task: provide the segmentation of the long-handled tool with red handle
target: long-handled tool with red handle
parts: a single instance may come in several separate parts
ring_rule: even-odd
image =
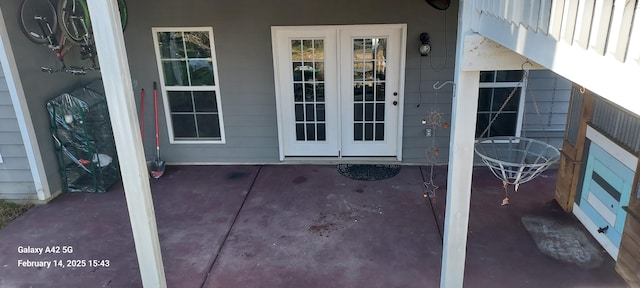
[[[155,126],[156,152],[156,157],[152,163],[151,174],[152,177],[157,179],[161,177],[164,173],[165,169],[165,162],[160,159],[160,145],[159,136],[158,113],[158,109],[157,90],[157,86],[156,82],[153,83],[154,91],[153,89],[154,99],[154,104]]]

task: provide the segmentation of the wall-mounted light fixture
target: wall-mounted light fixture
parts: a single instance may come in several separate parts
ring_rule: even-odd
[[[421,33],[419,37],[420,37],[421,44],[419,47],[419,52],[421,56],[428,56],[431,50],[430,39],[429,34],[425,32],[424,32],[422,33]]]
[[[445,10],[449,8],[451,0],[426,0],[427,3],[436,9],[441,10]]]

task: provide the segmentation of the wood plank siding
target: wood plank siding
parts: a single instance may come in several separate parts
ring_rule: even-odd
[[[0,199],[36,199],[35,187],[18,124],[4,74],[0,66],[0,154],[3,160],[0,164]]]

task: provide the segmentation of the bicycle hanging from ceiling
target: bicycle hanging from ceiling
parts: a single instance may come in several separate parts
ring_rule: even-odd
[[[560,153],[557,148],[547,143],[546,128],[542,124],[542,129],[545,136],[546,142],[530,138],[511,136],[499,136],[483,138],[487,133],[493,123],[505,108],[518,89],[517,85],[510,93],[499,109],[490,121],[486,128],[476,141],[475,148],[475,152],[496,177],[501,180],[505,191],[505,197],[502,202],[502,205],[509,205],[508,185],[513,185],[515,191],[518,191],[519,186],[534,179],[560,159]],[[527,79],[529,71],[524,68],[525,64],[532,64],[527,60],[522,66],[523,74],[519,83],[521,84]],[[538,119],[541,119],[540,112],[535,97],[532,98]],[[554,99],[555,97],[555,84],[554,86]]]

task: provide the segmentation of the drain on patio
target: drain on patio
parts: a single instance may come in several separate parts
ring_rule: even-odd
[[[370,164],[338,164],[338,170],[341,175],[357,180],[372,181],[377,180],[381,180],[391,178],[395,176],[399,173],[400,169],[400,165],[376,164],[372,165]]]

